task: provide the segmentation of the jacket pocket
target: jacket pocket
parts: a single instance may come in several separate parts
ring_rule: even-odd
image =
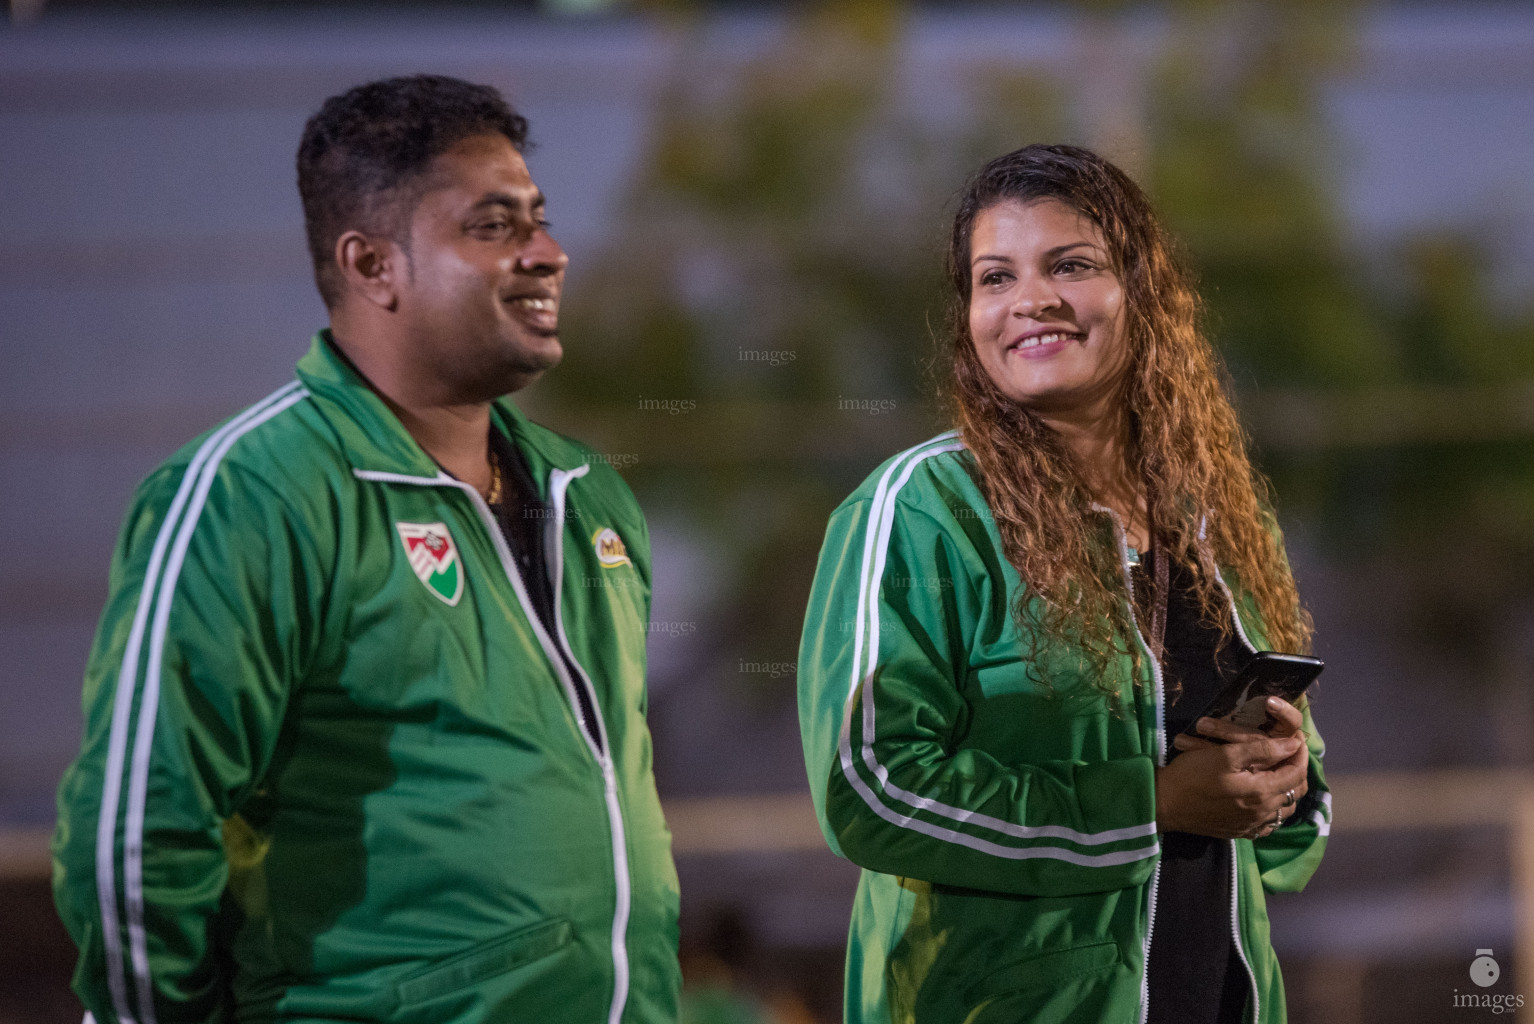
[[[574,930],[569,921],[561,918],[534,925],[449,958],[399,982],[395,991],[401,1006],[409,1006],[472,986],[550,956],[571,943]]]
[[[1102,942],[1045,953],[1007,966],[988,975],[976,982],[966,994],[970,1004],[983,1002],[989,998],[1022,989],[1055,986],[1083,976],[1113,968],[1121,962],[1118,945],[1113,942]]]

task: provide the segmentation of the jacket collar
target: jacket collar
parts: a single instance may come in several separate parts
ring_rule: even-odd
[[[1254,651],[1265,649],[1267,644],[1266,626],[1261,620],[1253,603],[1234,572],[1214,564],[1213,555],[1206,538],[1207,513],[1201,516],[1197,538],[1200,550],[1208,565],[1213,566],[1218,574],[1243,642]],[[1108,507],[1094,501],[1090,505],[1091,510],[1098,513],[1107,526],[1112,543],[1120,551],[1124,573],[1129,571],[1127,538],[1118,514]]]
[[[412,437],[380,397],[337,348],[328,328],[315,333],[308,353],[297,363],[296,374],[319,403],[335,430],[339,446],[354,469],[390,473],[423,478],[437,478],[442,470]],[[533,476],[543,490],[551,470],[575,470],[583,463],[571,447],[553,445],[554,434],[532,423],[507,397],[492,402],[492,424],[525,454]]]

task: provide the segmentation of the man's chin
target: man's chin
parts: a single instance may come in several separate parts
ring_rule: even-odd
[[[563,352],[556,338],[551,338],[552,346],[536,351],[523,350],[519,358],[505,366],[496,376],[495,384],[497,395],[509,394],[520,390],[536,382],[549,370],[557,366],[562,360]]]
[[[557,333],[551,333],[543,337],[544,345],[537,350],[528,352],[528,367],[540,375],[545,372],[559,365],[563,358],[563,349]]]
[[[536,368],[541,371],[553,368],[562,360],[563,350],[557,329],[551,329],[546,331],[530,331],[516,343],[516,358],[530,368]]]

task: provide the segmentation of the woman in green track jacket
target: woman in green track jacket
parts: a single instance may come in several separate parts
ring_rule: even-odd
[[[1120,171],[1084,149],[1032,146],[990,162],[971,182],[957,213],[950,252],[953,362],[959,428],[889,459],[832,514],[810,603],[800,657],[800,711],[808,772],[823,831],[833,849],[864,867],[849,935],[845,1015],[850,1023],[1276,1024],[1285,1019],[1282,983],[1269,938],[1263,892],[1299,890],[1317,867],[1331,820],[1318,739],[1307,710],[1274,703],[1269,735],[1199,719],[1203,740],[1177,735],[1252,650],[1307,650],[1310,628],[1209,346],[1196,327],[1197,299],[1141,191]]]

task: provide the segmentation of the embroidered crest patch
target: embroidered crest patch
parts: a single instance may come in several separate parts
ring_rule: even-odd
[[[464,573],[458,551],[449,531],[443,523],[422,524],[397,522],[396,526],[412,569],[429,590],[449,606],[455,606],[461,598],[464,584]]]
[[[605,568],[612,568],[624,565],[632,565],[622,540],[614,530],[605,527],[596,531],[591,538],[599,563]]]

